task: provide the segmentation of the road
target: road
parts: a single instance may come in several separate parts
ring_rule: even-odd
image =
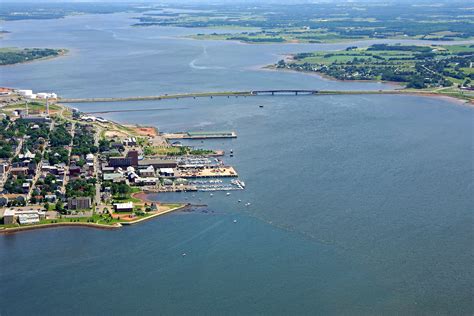
[[[37,165],[31,187],[30,188],[26,197],[26,203],[29,204],[29,201],[34,190],[36,186],[36,182],[37,182],[42,172],[41,171],[43,163],[43,157]],[[49,145],[48,141],[43,148],[41,152],[41,153],[42,158],[46,149]],[[50,126],[49,130],[50,134],[53,129],[54,129],[54,124],[55,126],[54,120],[52,120]]]
[[[24,140],[22,137],[20,140],[19,138],[19,142],[14,154],[8,161],[8,165],[11,166],[13,158],[14,157],[18,156],[22,148]],[[2,192],[3,191],[6,180],[7,180],[11,170],[11,168],[10,168],[2,175],[4,176],[0,178],[0,192]]]
[[[74,142],[75,130],[75,126],[76,124],[73,120],[71,128],[71,141],[68,147],[68,162],[65,168],[64,173],[63,179],[63,183],[60,190],[62,194],[65,194],[66,188],[67,183],[69,179],[69,172],[71,153],[73,146]]]
[[[95,198],[95,202],[97,206],[101,204],[101,182],[99,176],[100,164],[99,159],[99,155],[97,152],[94,156],[94,171],[96,179],[96,186],[95,184],[96,191]],[[96,132],[94,135],[94,144],[98,149],[99,145],[100,136],[102,132],[102,128],[98,127],[96,127]]]

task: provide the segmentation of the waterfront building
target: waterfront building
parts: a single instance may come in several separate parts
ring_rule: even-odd
[[[40,221],[40,213],[41,212],[32,210],[30,211],[19,211],[15,212],[19,222],[21,225],[34,224],[39,223]]]
[[[155,170],[153,166],[151,165],[143,169],[139,169],[140,176],[145,177],[154,177],[155,175]]]
[[[177,161],[173,159],[143,159],[138,162],[138,167],[142,166],[146,167],[151,165],[152,166],[156,169],[163,168],[176,168],[177,166]]]
[[[114,204],[114,210],[117,212],[132,212],[133,210],[133,202],[129,202],[125,203],[118,203]]]
[[[77,210],[90,209],[91,207],[91,198],[89,197],[76,197],[72,198],[69,198],[68,201],[68,209],[71,210]]]
[[[173,177],[175,174],[174,169],[172,168],[160,168],[159,170],[159,174],[162,176],[169,177]]]
[[[5,225],[8,225],[15,224],[16,220],[15,217],[15,210],[9,208],[5,210],[3,216],[3,221]]]
[[[21,210],[7,209],[4,213],[4,224],[14,224],[18,221],[21,225],[34,224],[39,223],[42,218],[43,220],[46,216],[46,212],[32,209],[28,210]]]

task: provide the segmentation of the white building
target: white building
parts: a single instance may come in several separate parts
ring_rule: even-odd
[[[19,94],[26,97],[33,94],[33,91],[31,90],[17,90],[18,94]]]
[[[44,99],[57,99],[57,94],[55,93],[51,93],[41,92],[36,94],[37,98]]]
[[[30,99],[36,99],[37,95],[32,92],[34,91],[30,90],[17,90],[17,91],[20,95]]]
[[[114,208],[116,212],[129,212],[133,211],[133,204],[132,202],[128,202],[126,203],[118,203],[114,204]]]
[[[159,174],[162,176],[166,176],[170,177],[174,176],[175,172],[174,174],[174,169],[172,168],[160,168],[159,170]]]
[[[33,210],[34,209],[29,210],[25,210],[23,211],[11,209],[7,209],[4,214],[4,222],[5,220],[10,224],[14,224],[17,218],[21,225],[39,223],[40,219],[44,219],[46,215],[47,214],[43,211]]]

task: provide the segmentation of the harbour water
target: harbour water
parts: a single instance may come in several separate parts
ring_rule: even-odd
[[[297,96],[199,99],[74,105],[82,110],[146,108],[163,110],[146,112],[111,113],[103,116],[120,122],[153,125],[165,132],[212,130],[235,130],[239,138],[223,140],[185,141],[190,144],[235,152],[233,157],[224,157],[235,167],[246,186],[245,190],[210,194],[206,192],[158,194],[150,197],[162,201],[186,201],[209,206],[167,215],[139,225],[113,231],[78,228],[60,228],[0,236],[0,315],[38,314],[269,314],[472,314],[473,264],[473,109],[441,99],[410,96],[341,96]],[[45,46],[71,49],[70,55],[57,59],[1,68],[0,85],[58,92],[65,97],[149,95],[164,93],[275,88],[328,89],[394,89],[381,83],[336,82],[309,75],[258,70],[259,66],[278,61],[279,54],[328,48],[324,45],[247,45],[231,42],[205,42],[176,38],[195,30],[168,28],[131,28],[126,14],[76,16],[60,20],[6,22],[3,27],[11,32],[1,46]],[[335,49],[349,45],[328,45]]]

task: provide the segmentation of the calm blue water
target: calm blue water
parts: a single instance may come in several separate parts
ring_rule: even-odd
[[[196,142],[192,145],[235,151],[235,157],[226,157],[226,161],[234,165],[247,185],[246,191],[214,194],[167,194],[152,197],[160,200],[206,203],[208,207],[168,215],[144,224],[115,231],[80,229],[55,229],[0,236],[0,315],[50,314],[434,314],[470,315],[474,310],[473,295],[473,109],[438,99],[407,96],[301,96],[292,97],[225,98],[75,105],[83,110],[145,108],[162,108],[158,111],[108,114],[108,118],[122,122],[154,125],[163,131],[192,130],[236,130],[239,137],[235,140]],[[282,53],[322,48],[322,45],[245,45],[227,42],[202,42],[174,38],[190,30],[127,27],[127,15],[120,15],[84,16],[52,21],[5,23],[5,28],[13,32],[2,46],[45,46],[43,39],[50,34],[48,46],[73,48],[70,56],[48,61],[1,68],[0,85],[57,91],[66,96],[146,95],[172,92],[279,87],[330,89],[388,89],[392,87],[374,83],[339,83],[301,74],[258,71],[256,66],[274,62]]]

